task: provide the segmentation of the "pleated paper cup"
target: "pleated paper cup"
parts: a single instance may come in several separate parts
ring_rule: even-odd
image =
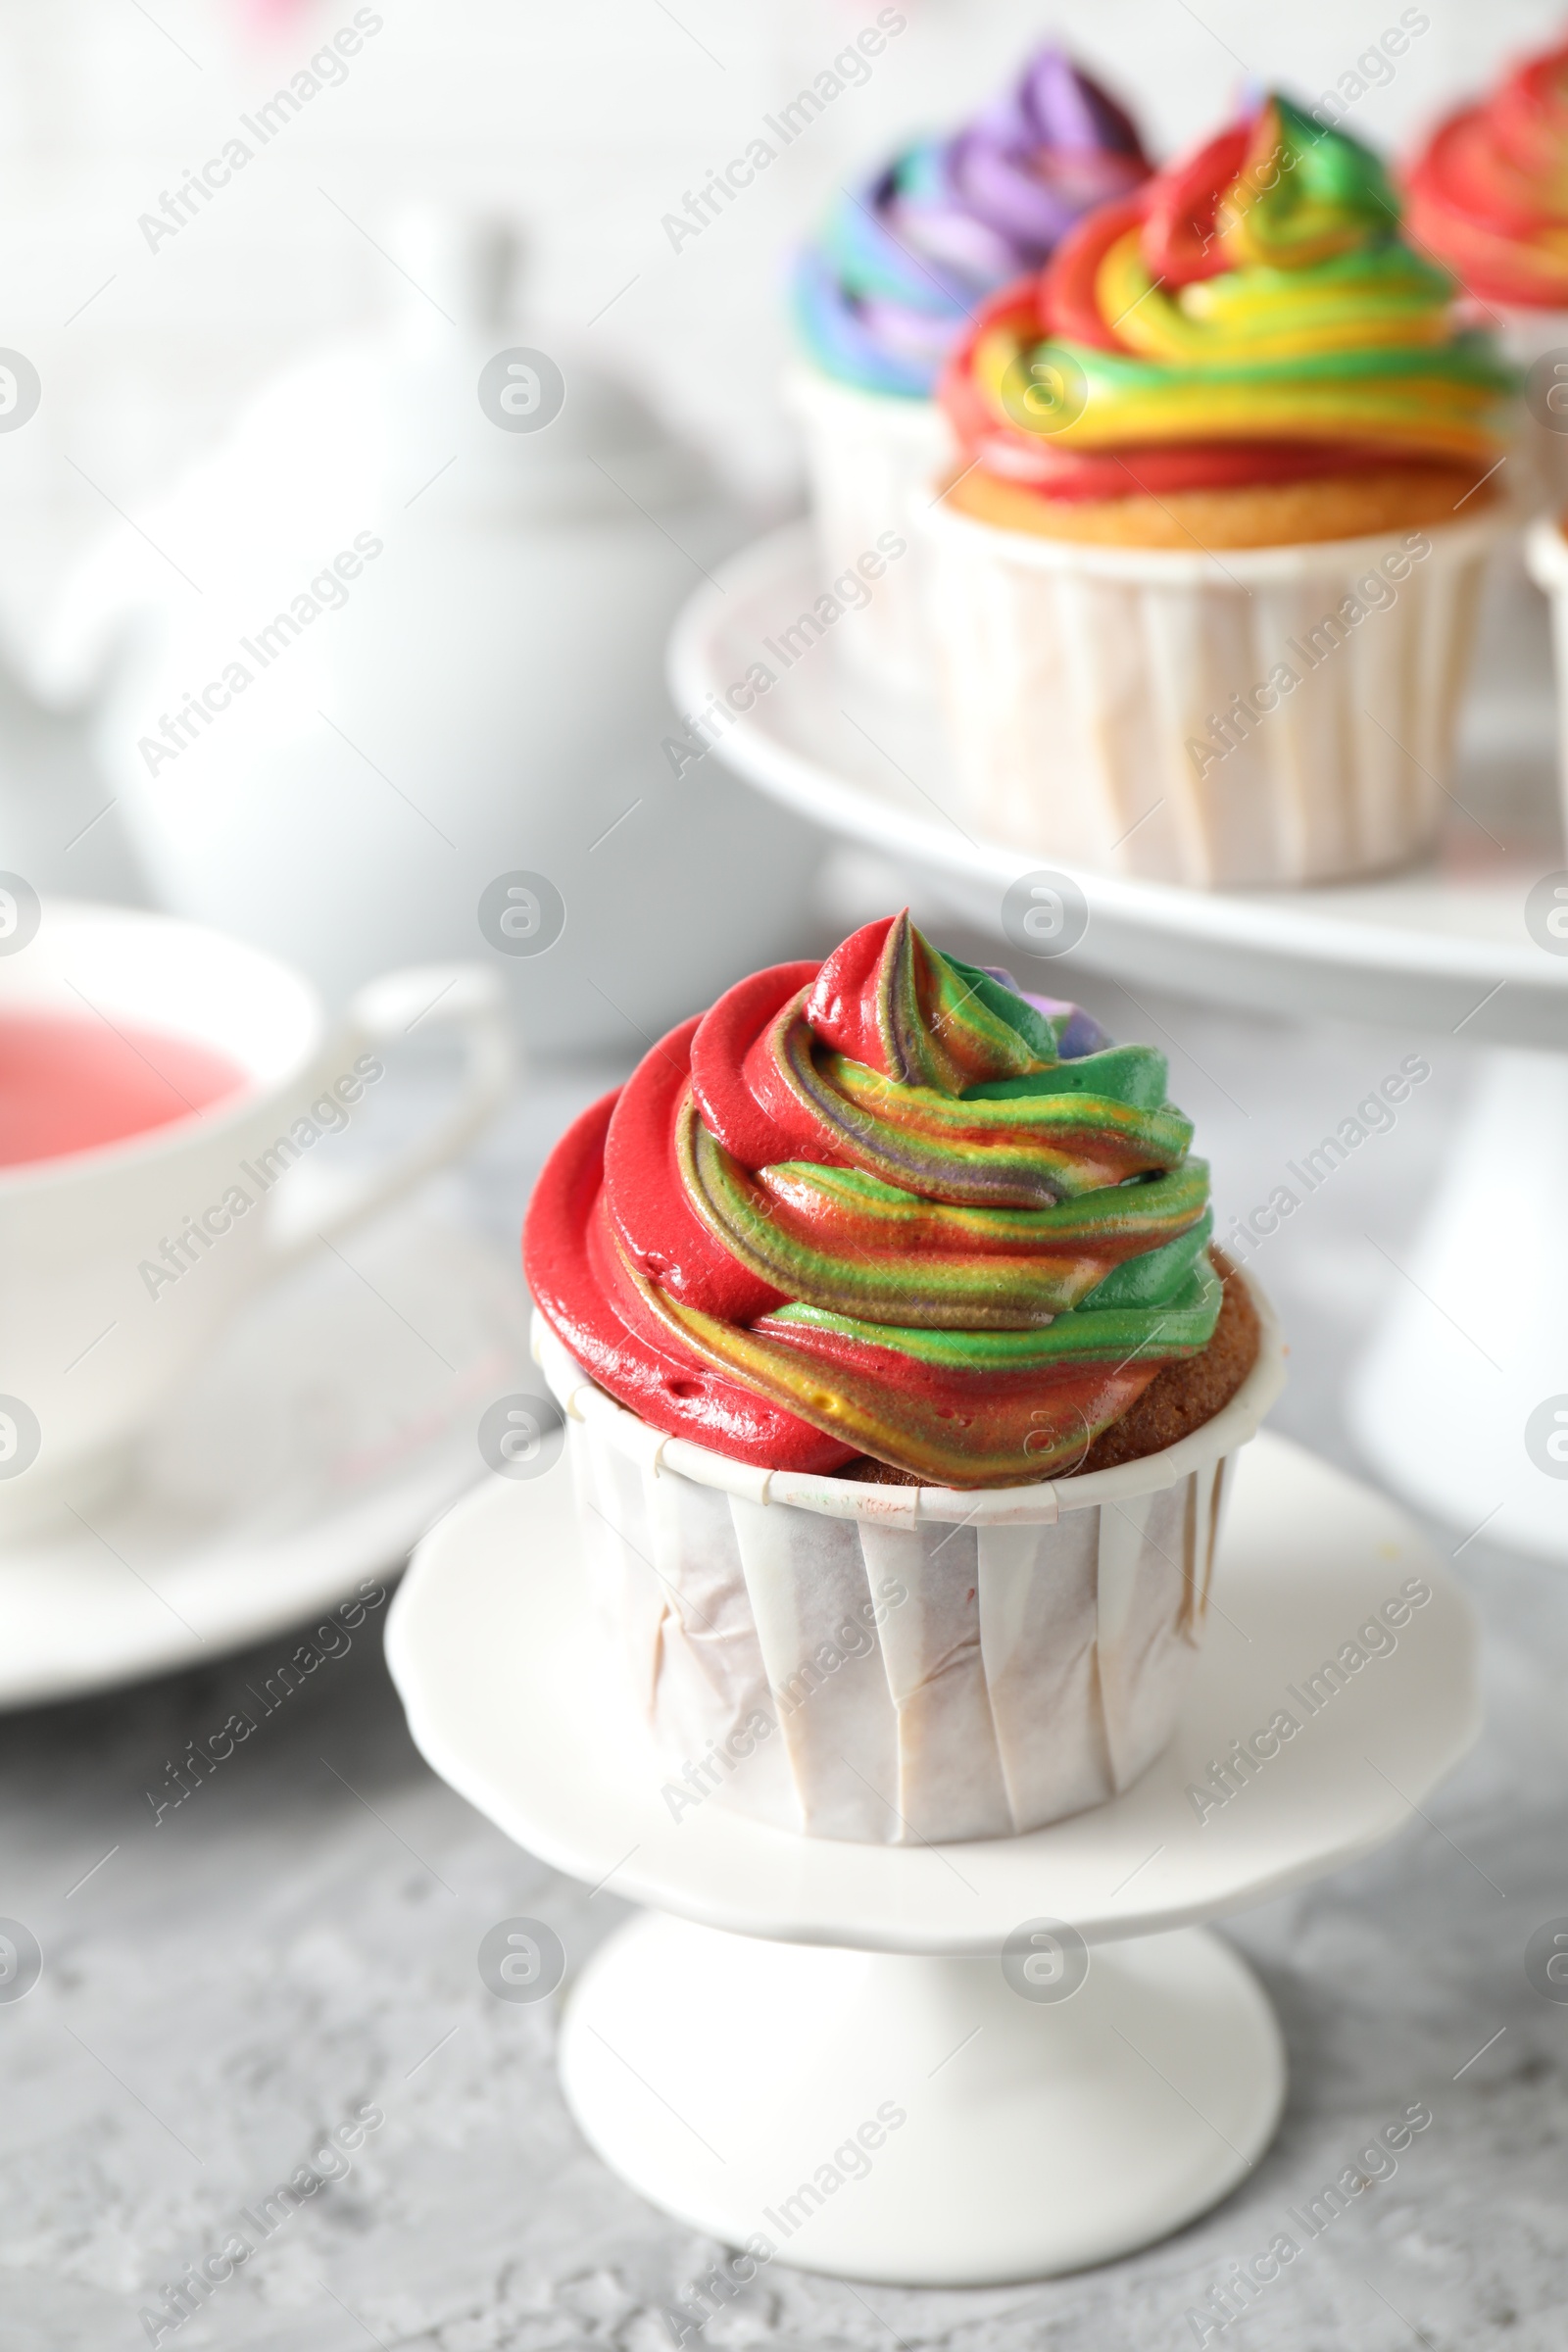
[[[1232,1464],[1283,1385],[1283,1348],[1271,1307],[1250,1284],[1263,1328],[1258,1357],[1243,1388],[1208,1423],[1165,1450],[1112,1469],[1031,1487],[978,1491],[893,1487],[752,1468],[656,1431],[596,1388],[544,1325],[536,1325],[535,1352],[567,1419],[567,1449],[601,1619],[630,1678],[630,1702],[648,1725],[665,1802],[675,1819],[710,1801],[808,1836],[873,1843],[959,1840],[1020,1834],[1103,1802],[1131,1786],[1168,1743],[1205,1626],[1216,1541]]]
[[[1558,780],[1565,826],[1568,830],[1568,543],[1557,520],[1540,516],[1531,526],[1525,542],[1526,564],[1532,578],[1549,596],[1557,688],[1558,737]]]
[[[937,402],[864,392],[801,365],[785,380],[786,403],[803,428],[815,534],[826,585],[855,569],[888,533],[904,541],[905,551],[872,585],[868,603],[845,615],[845,625],[834,633],[838,657],[852,671],[889,692],[930,691],[930,657],[921,577],[927,554],[916,525],[916,499],[930,500],[930,483],[951,462],[953,444],[946,418]]]
[[[1430,850],[1442,815],[1485,558],[1518,516],[1494,506],[1472,518],[1353,540],[1206,553],[1080,544],[993,527],[940,503],[930,510],[932,628],[946,723],[965,812],[979,832],[1026,851],[1106,872],[1206,888],[1342,880],[1397,867]]]

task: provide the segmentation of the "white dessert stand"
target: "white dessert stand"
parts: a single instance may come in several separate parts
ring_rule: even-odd
[[[1193,1924],[1285,1890],[1369,1851],[1399,1830],[1479,1731],[1475,1628],[1464,1596],[1397,1509],[1287,1442],[1263,1435],[1242,1456],[1197,1675],[1171,1749],[1116,1801],[1024,1838],[938,1846],[878,1847],[797,1838],[708,1802],[671,1814],[591,1608],[565,1465],[529,1484],[495,1480],[456,1508],[418,1548],[388,1622],[387,1658],[416,1741],[436,1771],[513,1838],[564,1872],[656,1907],[603,1942],[573,1984],[560,2039],[563,2087],[585,2136],[646,2197],[691,2226],[736,2247],[760,2235],[779,2260],[841,2277],[920,2284],[995,2283],[1051,2275],[1127,2253],[1179,2228],[1236,2187],[1269,2144],[1286,2091],[1284,2043],[1264,1992],[1233,1949]],[[1370,1659],[1314,1716],[1288,1696],[1412,1577],[1432,1590],[1387,1655]],[[1067,1998],[1015,1991],[999,1956],[1013,1931],[1048,1919],[1086,1939],[1088,1974]],[[1200,1819],[1187,1787],[1284,1707],[1303,1728],[1224,1805]]]
[[[1526,1452],[1525,1426],[1544,1399],[1568,1392],[1568,1228],[1561,1172],[1568,1163],[1568,952],[1550,953],[1526,929],[1525,898],[1541,876],[1568,865],[1554,818],[1555,725],[1544,622],[1527,602],[1498,633],[1508,663],[1480,678],[1471,713],[1477,760],[1528,785],[1505,808],[1484,800],[1485,830],[1457,811],[1442,857],[1432,866],[1354,886],[1213,893],[1087,872],[1046,855],[973,837],[930,704],[875,698],[838,663],[829,635],[780,673],[779,635],[821,594],[808,527],[796,524],[738,556],[688,603],[670,644],[671,686],[681,712],[702,715],[760,659],[778,681],[716,736],[712,757],[798,812],[919,881],[932,900],[1001,939],[1003,895],[1025,872],[1065,871],[1088,905],[1088,928],[1070,959],[1121,979],[1300,1017],[1347,1017],[1513,1049],[1497,1056],[1456,1145],[1427,1230],[1406,1267],[1410,1292],[1384,1325],[1354,1389],[1355,1432],[1380,1469],[1424,1508],[1545,1557],[1568,1556],[1568,1489]],[[1509,1265],[1525,1270],[1510,1293],[1476,1276],[1503,1232]],[[1031,967],[1050,994],[1062,962]],[[833,625],[842,636],[857,625],[853,611]]]

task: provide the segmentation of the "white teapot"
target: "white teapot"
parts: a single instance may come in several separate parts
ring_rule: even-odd
[[[742,529],[703,466],[629,390],[501,326],[510,254],[500,232],[425,215],[405,224],[393,250],[408,290],[390,330],[334,348],[279,376],[138,531],[119,528],[72,578],[48,629],[41,683],[55,700],[80,695],[110,672],[94,740],[155,896],[167,909],[236,934],[302,966],[333,1004],[388,965],[493,954],[535,1050],[635,1049],[757,963],[799,954],[819,837],[734,782],[711,757],[695,768],[664,748],[681,733],[662,684],[663,644],[676,610]]]

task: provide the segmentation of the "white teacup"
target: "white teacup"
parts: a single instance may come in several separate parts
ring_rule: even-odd
[[[124,1471],[134,1440],[242,1298],[306,1250],[371,1215],[462,1151],[505,1094],[512,1063],[495,976],[477,965],[398,970],[363,989],[329,1033],[316,992],[289,967],[254,948],[180,920],[115,907],[0,896],[0,1025],[9,1014],[67,1014],[209,1048],[244,1072],[240,1090],[167,1124],[60,1157],[0,1166],[0,1535],[90,1502]],[[467,1054],[458,1102],[412,1147],[332,1188],[278,1181],[309,1155],[320,1136],[351,1123],[385,1070],[376,1049],[441,1023],[463,1030]],[[301,1216],[305,1190],[325,1212]]]

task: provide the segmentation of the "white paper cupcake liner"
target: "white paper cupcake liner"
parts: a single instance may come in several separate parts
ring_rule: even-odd
[[[1272,1308],[1251,1283],[1263,1329],[1257,1360],[1241,1390],[1209,1422],[1161,1453],[1074,1479],[981,1492],[881,1486],[752,1468],[653,1429],[598,1389],[541,1322],[534,1349],[567,1419],[567,1450],[602,1621],[624,1660],[634,1703],[651,1731],[665,1801],[675,1818],[710,1800],[806,1835],[874,1843],[956,1840],[1019,1834],[1107,1800],[1134,1782],[1168,1742],[1205,1623],[1216,1541],[1231,1464],[1283,1386],[1283,1348]]]
[[[1104,872],[1208,887],[1340,880],[1403,864],[1429,849],[1445,807],[1457,714],[1486,553],[1518,519],[1507,508],[1421,530],[1414,557],[1401,531],[1348,541],[1203,554],[1073,543],[992,527],[940,503],[929,510],[931,623],[947,726],[967,815],[980,832],[1032,853]]]
[[[1557,690],[1558,780],[1565,831],[1568,831],[1568,547],[1557,519],[1543,515],[1533,522],[1525,540],[1526,566],[1531,576],[1549,598]]]
[[[895,533],[906,549],[874,584],[868,604],[851,612],[834,640],[845,666],[888,691],[929,691],[931,659],[921,576],[929,556],[916,524],[917,502],[932,498],[931,482],[950,463],[954,443],[938,403],[863,392],[802,365],[791,371],[784,386],[787,404],[803,428],[815,532],[827,583],[854,569],[884,534]]]

